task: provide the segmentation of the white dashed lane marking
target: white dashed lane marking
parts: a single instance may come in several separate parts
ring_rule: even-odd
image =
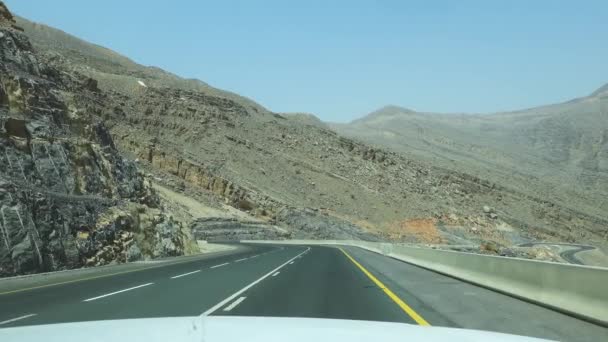
[[[153,284],[155,283],[146,283],[148,284],[144,284],[129,288],[117,291],[110,293],[87,299],[83,300],[85,302],[93,301],[98,299],[106,297],[117,294],[128,291],[143,287],[148,286]]]
[[[171,277],[171,279],[174,279],[182,277],[196,273],[200,272],[202,270],[198,270],[194,271],[178,275]]]
[[[265,279],[278,271],[289,263],[296,259],[300,255],[304,253],[304,251],[296,256],[288,260],[284,263],[269,272],[240,290],[218,303],[201,314],[201,316],[207,316],[211,314],[228,303],[229,302],[249,289],[259,283]],[[311,250],[309,246],[307,250]]]
[[[36,314],[29,314],[27,315],[26,315],[14,318],[0,322],[0,325],[2,325],[10,323],[24,319],[34,316],[38,315]]]
[[[245,297],[240,297],[240,298],[236,300],[231,304],[230,305],[223,309],[223,311],[230,311],[238,305],[247,298]]]

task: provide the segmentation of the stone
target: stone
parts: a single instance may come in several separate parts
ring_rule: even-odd
[[[127,249],[126,254],[126,261],[129,262],[137,261],[142,259],[142,253],[140,249],[137,245],[132,245]]]
[[[28,135],[26,127],[26,121],[19,119],[9,118],[4,124],[4,128],[8,135],[20,138],[27,139]]]
[[[480,250],[482,251],[489,252],[493,254],[497,254],[499,253],[501,248],[496,242],[492,241],[484,241],[480,246]]]
[[[250,201],[246,199],[239,200],[238,207],[243,210],[248,211],[255,209],[255,204]]]
[[[35,270],[38,266],[35,253],[31,242],[29,238],[27,236],[17,244],[12,247],[11,257],[15,262],[19,268],[23,272],[31,272]]]
[[[99,92],[100,90],[98,87],[98,81],[92,78],[87,78],[83,84],[84,88],[93,92]]]

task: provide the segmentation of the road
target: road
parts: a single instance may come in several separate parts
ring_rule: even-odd
[[[568,262],[573,264],[584,265],[584,263],[574,255],[580,252],[592,250],[596,250],[596,247],[585,245],[575,244],[561,243],[539,242],[531,242],[518,245],[521,247],[532,247],[541,245],[552,246],[565,247],[570,248],[559,253],[562,258]]]
[[[608,340],[608,329],[529,303],[374,253],[353,247],[344,247],[259,245],[211,257],[184,259],[180,262],[140,269],[127,269],[122,272],[97,275],[86,274],[80,278],[57,284],[51,282],[31,288],[24,287],[3,292],[0,281],[0,328],[49,323],[118,319],[178,316],[219,315],[335,318],[380,321],[486,330],[568,341],[593,341]]]

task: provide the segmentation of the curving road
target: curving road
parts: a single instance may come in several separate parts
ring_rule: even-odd
[[[532,247],[540,245],[553,246],[562,246],[571,247],[574,249],[569,249],[565,251],[560,252],[560,256],[565,260],[570,263],[575,264],[584,265],[584,263],[574,255],[578,253],[584,251],[593,250],[597,248],[592,246],[586,245],[577,244],[561,243],[539,242],[532,242],[530,243],[526,243],[518,245],[520,247]]]
[[[355,247],[253,245],[240,247],[232,251],[202,256],[176,258],[163,262],[130,264],[58,274],[0,280],[0,328],[41,324],[114,319],[204,315],[306,317],[380,321],[486,330],[568,341],[606,341],[608,329],[508,296]]]

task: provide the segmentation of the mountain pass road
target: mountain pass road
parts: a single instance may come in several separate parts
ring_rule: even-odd
[[[137,318],[211,315],[331,318],[394,322],[485,330],[567,341],[608,341],[608,329],[552,310],[355,247],[272,245],[251,245],[214,256],[176,258],[177,262],[161,263],[152,267],[135,268],[127,264],[118,266],[119,272],[94,274],[87,273],[68,281],[54,281],[52,277],[33,286],[26,276],[22,286],[3,288],[4,280],[0,280],[0,329],[19,326],[67,322]]]

